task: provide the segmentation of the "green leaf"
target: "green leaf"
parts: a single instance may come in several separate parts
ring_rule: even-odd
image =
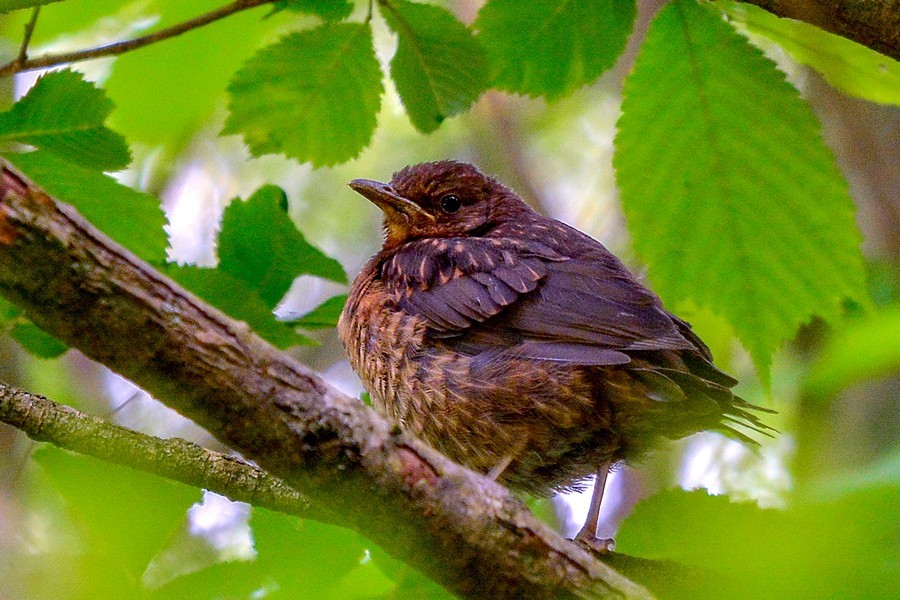
[[[492,84],[502,89],[531,96],[544,95],[552,100],[594,81],[606,70],[612,66],[623,51],[635,19],[636,9],[634,0],[540,0],[525,2],[514,0],[490,0],[482,7],[475,25],[491,64]]]
[[[622,525],[616,539],[618,552],[634,556],[658,560],[670,560],[714,571],[731,579],[734,586],[724,595],[730,598],[883,598],[896,597],[896,565],[900,555],[896,541],[899,531],[895,508],[900,498],[900,489],[895,481],[887,485],[879,485],[832,500],[797,503],[786,510],[763,510],[750,503],[736,504],[722,496],[714,497],[702,492],[666,491],[639,503]],[[723,590],[719,589],[709,598],[721,598]]]
[[[176,529],[184,522],[188,508],[200,499],[200,490],[172,481],[88,457],[67,452],[45,444],[33,454],[35,459],[91,535],[92,546],[100,549],[107,554],[106,559],[125,566],[133,578],[139,578],[149,563]]]
[[[354,5],[346,0],[277,0],[272,7],[274,11],[288,10],[302,13],[315,15],[326,21],[340,21],[347,18],[351,13]]]
[[[335,327],[348,297],[347,295],[338,295],[327,300],[311,311],[295,319],[288,321],[289,324],[305,329],[319,329]]]
[[[790,19],[780,18],[752,4],[721,1],[714,4],[749,32],[752,41],[762,36],[777,43],[798,62],[811,67],[821,73],[831,85],[847,94],[875,102],[896,105],[900,104],[900,62],[857,43],[804,22]]]
[[[712,12],[689,0],[674,0],[655,17],[625,88],[614,161],[625,212],[637,251],[647,264],[655,287],[672,307],[689,300],[727,319],[751,354],[764,382],[768,381],[771,356],[780,343],[816,314],[830,320],[840,316],[845,298],[865,299],[864,271],[853,205],[832,155],[821,139],[818,123],[807,106],[772,63]]]
[[[79,31],[105,17],[112,15],[123,8],[121,0],[91,0],[91,2],[60,1],[51,3],[41,9],[39,24],[35,29],[30,44],[32,48],[50,43],[56,40],[62,35]],[[20,41],[25,24],[30,20],[31,11],[21,11],[10,14],[6,19],[0,20],[0,30],[7,39]],[[29,2],[32,0],[21,0]]]
[[[45,332],[28,320],[20,308],[0,297],[0,335],[7,333],[20,344],[20,346],[31,354],[39,358],[49,359],[58,357],[68,351],[68,346],[54,337]]]
[[[268,303],[261,298],[258,291],[248,285],[245,281],[218,269],[203,268],[187,266],[168,265],[164,272],[181,285],[235,319],[243,321],[259,335],[277,347],[282,349],[293,346],[315,344],[312,340],[299,334],[291,327],[282,322],[277,321]]]
[[[11,337],[17,341],[23,348],[31,354],[39,358],[48,359],[57,358],[66,352],[69,348],[66,344],[47,333],[31,322],[17,324],[10,332]]]
[[[271,19],[263,19],[268,7],[262,6],[240,12],[187,33],[115,58],[111,76],[103,87],[118,107],[111,119],[112,125],[129,139],[152,147],[163,146],[170,152],[177,151],[190,140],[196,130],[214,117],[215,110],[221,106],[226,86],[240,65],[257,50],[261,42],[265,41],[293,15],[286,13]],[[105,31],[111,18],[124,23],[153,24],[139,33],[151,33],[219,8],[228,3],[221,0],[153,0],[149,2],[128,2],[118,10],[108,9],[89,30]],[[89,2],[68,2],[82,11],[94,11],[93,4],[102,0]],[[42,14],[38,32],[43,28],[45,18]],[[67,18],[80,18],[69,12]]]
[[[109,171],[119,170],[127,166],[131,159],[130,152],[125,141],[121,136],[105,127],[103,123],[113,108],[113,104],[100,89],[83,80],[81,75],[68,70],[44,74],[28,92],[9,110],[0,114],[0,142],[16,142],[25,143],[51,152],[67,160],[88,168]]]
[[[258,590],[265,590],[264,598],[321,598],[325,600],[379,599],[397,587],[367,556],[367,549],[373,546],[370,542],[348,529],[301,519],[259,508],[253,508],[250,524],[257,556],[253,562],[232,562],[220,564],[174,579],[153,595],[154,600],[193,598],[249,598],[261,595]]]
[[[286,195],[280,187],[270,185],[260,188],[245,203],[236,198],[225,211],[218,243],[219,269],[246,282],[249,286],[257,291],[269,308],[273,309],[286,293],[297,276],[304,274],[319,276],[341,283],[346,283],[347,277],[340,263],[309,244],[288,216]]]
[[[17,306],[9,302],[2,297],[0,297],[0,325],[6,327],[15,322],[19,318],[23,311]]]
[[[309,520],[305,520],[255,507],[251,516],[250,523],[260,566],[266,569],[279,584],[280,589],[291,590],[303,590],[303,596],[309,598],[320,598],[327,595],[337,582],[356,567],[365,556],[366,540],[351,530]],[[328,552],[323,552],[321,548],[328,548]]]
[[[37,151],[25,154],[8,154],[4,156],[25,172],[32,180],[57,199],[75,206],[81,214],[113,239],[147,261],[156,264],[165,262],[167,239],[164,229],[166,218],[156,198],[118,183],[113,179],[98,172],[69,163],[47,152]]]
[[[857,467],[835,476],[820,479],[811,483],[805,491],[807,495],[820,500],[831,500],[844,498],[850,495],[875,489],[892,487],[896,490],[900,484],[900,445],[895,444],[892,448],[885,451],[876,461],[861,468]]]
[[[369,142],[375,127],[382,90],[382,74],[374,53],[370,26],[361,24],[335,24],[288,35],[280,41],[261,50],[243,65],[228,87],[231,96],[230,111],[223,134],[242,133],[253,154],[281,153],[289,157],[310,162],[315,166],[331,165],[354,158]]]
[[[894,306],[870,314],[832,333],[820,354],[808,372],[806,387],[812,397],[825,399],[845,388],[863,381],[900,372],[900,307]]]
[[[4,13],[19,9],[36,7],[62,1],[63,0],[0,0],[0,13]]]
[[[421,132],[428,133],[435,130],[444,119],[466,111],[487,87],[487,62],[482,48],[471,32],[450,13],[440,7],[397,0],[379,3],[383,15],[389,26],[398,36],[398,46],[391,63],[391,75],[412,123]]]

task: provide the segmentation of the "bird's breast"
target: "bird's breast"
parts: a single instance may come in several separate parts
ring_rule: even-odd
[[[408,314],[398,308],[398,298],[386,289],[381,280],[371,277],[366,277],[364,272],[354,283],[338,324],[338,331],[347,352],[351,365],[360,377],[378,411],[406,423],[410,399],[415,397],[415,372],[424,341],[426,323],[419,317]]]

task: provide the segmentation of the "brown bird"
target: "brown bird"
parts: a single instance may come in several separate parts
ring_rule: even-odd
[[[734,425],[762,432],[768,429],[750,410],[759,410],[730,392],[737,381],[714,367],[710,351],[686,322],[666,311],[658,297],[642,285],[601,243],[564,223],[536,214],[513,191],[470,165],[449,160],[405,167],[387,184],[358,178],[349,185],[384,211],[384,245],[357,276],[337,327],[352,363],[377,409],[451,458],[517,489],[540,495],[576,487],[588,476],[597,474],[589,516],[577,538],[597,546],[597,520],[606,476],[612,464],[639,459],[665,438],[675,439],[706,429],[720,430],[751,443]]]

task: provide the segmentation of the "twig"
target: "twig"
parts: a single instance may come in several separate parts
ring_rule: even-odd
[[[208,450],[179,438],[165,439],[147,435],[116,425],[45,398],[0,383],[0,421],[19,429],[35,440],[49,442],[62,448],[215,492],[231,499],[303,517],[334,523],[334,519],[311,505],[309,498],[271,475],[239,458]]]
[[[242,11],[270,3],[274,0],[236,0],[235,2],[175,25],[150,34],[129,40],[71,52],[45,55],[31,59],[22,56],[21,52],[17,58],[0,67],[0,77],[37,69],[70,63],[117,55],[177,36]],[[30,33],[26,30],[26,37],[30,37]],[[28,45],[23,41],[23,49]]]
[[[40,6],[35,6],[32,12],[31,18],[25,26],[24,34],[17,59],[19,64],[24,64],[27,60],[28,48],[38,19],[40,12]]]

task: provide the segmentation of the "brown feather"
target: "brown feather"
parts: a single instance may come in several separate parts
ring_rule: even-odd
[[[512,486],[540,494],[574,486],[604,463],[638,459],[665,438],[678,438],[703,429],[718,429],[752,443],[736,426],[764,433],[769,429],[752,412],[760,410],[731,393],[736,380],[716,369],[708,348],[684,321],[667,312],[658,297],[645,287],[599,242],[566,225],[534,213],[512,191],[468,164],[445,161],[404,168],[386,185],[357,180],[354,187],[384,207],[388,235],[383,250],[373,257],[356,279],[339,324],[341,338],[376,407],[453,458],[483,473],[509,459],[500,479]],[[448,215],[441,206],[448,194],[460,199],[459,211]]]

